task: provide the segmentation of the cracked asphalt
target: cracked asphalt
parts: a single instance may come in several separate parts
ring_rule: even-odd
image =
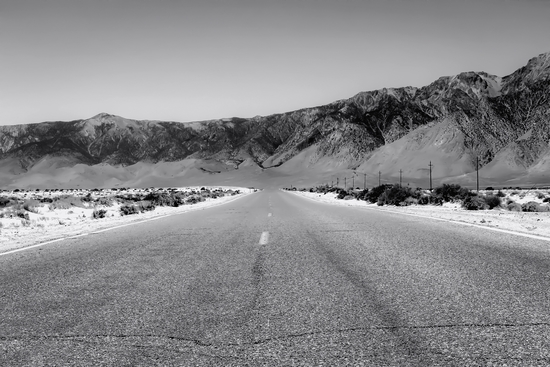
[[[63,241],[0,257],[0,366],[410,366],[550,366],[550,246],[545,242],[432,220],[351,207],[330,206],[277,190],[265,190],[220,206]]]

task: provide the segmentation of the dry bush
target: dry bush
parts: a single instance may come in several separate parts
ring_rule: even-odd
[[[79,197],[77,197],[70,195],[63,195],[53,199],[53,202],[49,204],[49,206],[50,210],[63,209],[69,209],[74,206],[83,208],[85,207],[82,201]]]
[[[488,208],[488,206],[483,197],[482,197],[475,195],[470,195],[472,196],[468,196],[463,200],[462,205],[462,207],[468,210],[483,210]]]
[[[4,207],[8,206],[11,202],[11,200],[9,198],[5,197],[0,197],[0,207]]]
[[[507,204],[507,210],[512,211],[520,212],[522,211],[522,207],[521,204],[520,204],[512,201]]]
[[[498,207],[502,204],[502,201],[500,197],[495,195],[486,195],[485,199],[484,197],[485,202],[489,208],[490,209],[492,209]]]
[[[138,208],[134,205],[122,205],[120,208],[121,215],[128,215],[137,214],[140,212]]]
[[[43,204],[36,200],[32,199],[27,199],[23,204],[23,208],[27,211],[35,213],[38,213],[38,209],[36,208],[43,206]]]
[[[98,209],[100,210],[94,210],[92,214],[92,217],[95,219],[104,218],[106,215],[107,211],[103,209]]]
[[[522,206],[522,211],[527,212],[546,212],[550,210],[550,208],[546,205],[541,205],[537,202],[531,201],[530,202],[524,203]]]

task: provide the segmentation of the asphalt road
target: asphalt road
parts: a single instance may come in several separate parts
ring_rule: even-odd
[[[360,208],[329,206],[288,193],[274,190],[256,193],[224,205],[64,241],[0,257],[0,366],[157,366],[362,366],[524,366],[550,365],[550,243],[448,223]]]

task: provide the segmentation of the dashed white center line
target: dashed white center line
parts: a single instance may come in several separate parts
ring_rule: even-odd
[[[269,232],[265,231],[263,232],[262,233],[259,241],[259,245],[266,245],[268,242],[269,236]]]

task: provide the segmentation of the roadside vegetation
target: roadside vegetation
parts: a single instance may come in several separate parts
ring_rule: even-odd
[[[159,188],[134,189],[126,188],[85,190],[81,189],[9,190],[0,190],[0,229],[10,227],[42,227],[53,224],[68,225],[71,220],[81,220],[86,218],[97,219],[138,214],[154,210],[158,207],[176,207],[195,204],[211,199],[240,194],[239,190],[200,187],[193,189]]]
[[[393,185],[386,184],[368,189],[351,188],[345,189],[325,185],[307,189],[287,188],[285,190],[298,191],[305,191],[322,194],[333,193],[337,199],[346,200],[358,200],[382,206],[387,205],[398,206],[421,205],[442,205],[446,203],[458,204],[466,210],[486,210],[497,209],[522,212],[550,212],[550,190],[541,190],[537,191],[516,189],[496,190],[490,187],[480,192],[473,191],[456,184],[444,184],[430,191],[419,188],[414,189],[407,186]],[[528,193],[533,194],[535,198],[541,201],[515,202],[525,198]]]

